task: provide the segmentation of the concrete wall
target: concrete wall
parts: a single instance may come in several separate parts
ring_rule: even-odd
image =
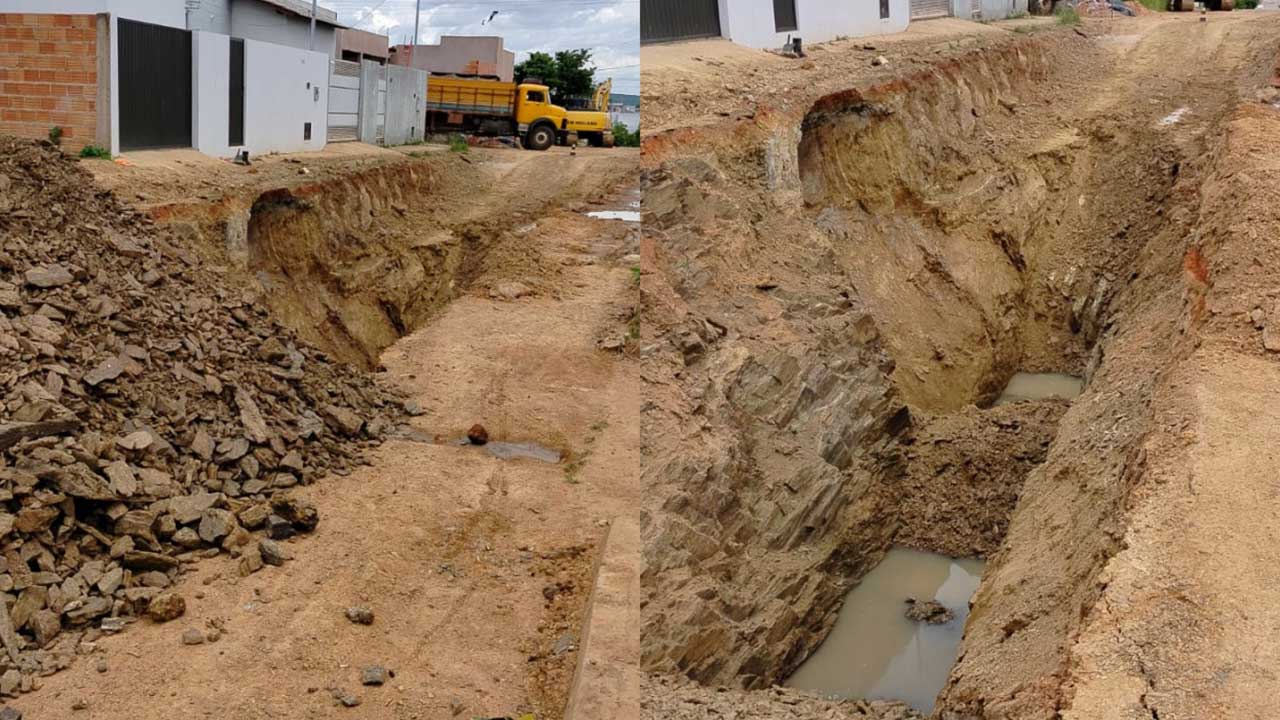
[[[229,70],[230,38],[226,35],[197,31],[192,33],[193,55],[193,140],[197,149],[204,153],[219,157],[228,157],[234,155],[233,149],[228,146],[229,134],[229,98],[230,76]]]
[[[422,140],[424,136],[426,113],[424,98],[426,89],[427,72],[406,67],[390,65],[386,67],[387,80],[385,130],[384,145],[400,145],[416,140]]]
[[[383,66],[371,60],[366,60],[361,63],[361,74],[360,115],[358,125],[358,141],[368,144],[376,144],[378,135],[379,109],[385,106],[380,100],[382,81],[380,81]]]
[[[472,72],[473,62],[481,66],[477,74],[497,75],[501,81],[512,82],[514,74],[514,53],[503,49],[503,38],[496,36],[443,36],[438,45],[419,45],[413,48],[413,66],[428,72],[465,74]],[[397,45],[392,53],[391,62],[398,65],[409,65],[410,45]]]
[[[99,24],[104,35],[101,39],[104,57],[108,50],[106,32],[107,16],[80,14],[0,14],[0,133],[39,139],[47,138],[51,127],[63,128],[63,146],[73,152],[89,144],[110,145],[109,125],[99,123],[99,106],[108,114],[107,97],[99,98]]]
[[[259,0],[231,0],[231,19],[230,36],[254,40],[306,50],[309,44],[310,20]],[[335,26],[326,23],[316,22],[315,50],[331,56],[335,47]]]
[[[722,35],[739,44],[756,48],[780,48],[789,36],[802,38],[805,43],[814,43],[832,40],[839,36],[855,37],[900,32],[906,29],[909,21],[909,0],[890,0],[890,18],[882,20],[879,16],[879,0],[796,0],[797,30],[789,32],[776,32],[772,0],[719,0]]]
[[[351,52],[360,56],[357,62],[367,58],[377,58],[385,62],[389,55],[389,40],[387,36],[356,29],[338,29],[335,34],[335,41],[336,45],[334,57],[343,58],[343,51]]]
[[[997,20],[1006,18],[1014,14],[1027,12],[1028,5],[1027,0],[981,0],[981,20]]]
[[[320,151],[326,145],[329,58],[326,54],[250,40],[245,41],[245,145],[236,147],[229,146],[229,75],[230,37],[219,34],[197,32],[193,34],[194,78],[193,136],[198,151],[218,157],[233,157],[241,147],[256,155],[278,152]],[[304,125],[307,121],[312,124],[311,140],[304,140]]]
[[[196,0],[195,5],[187,14],[187,29],[206,31],[226,35],[231,35],[231,8],[232,0]]]

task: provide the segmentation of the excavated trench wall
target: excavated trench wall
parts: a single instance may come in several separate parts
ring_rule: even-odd
[[[442,223],[431,218],[443,182],[433,164],[406,162],[380,166],[262,192],[231,196],[218,202],[165,206],[151,211],[156,219],[185,234],[210,263],[227,267],[229,273],[242,275],[258,300],[266,304],[278,320],[330,355],[366,368],[376,367],[381,350],[424,322],[462,290],[491,240],[502,231],[493,223],[476,222]]]
[[[1027,109],[1056,67],[1092,52],[1085,41],[1024,42],[948,61],[894,83],[823,96],[801,117],[762,114],[713,133],[674,133],[646,147],[646,250],[655,270],[645,280],[646,380],[663,391],[644,416],[646,587],[643,662],[649,671],[682,673],[702,683],[758,688],[782,681],[823,640],[847,589],[896,541],[945,552],[991,552],[1001,543],[1026,470],[1041,461],[1063,407],[958,411],[991,400],[1016,369],[1090,373],[1107,309],[1141,245],[1129,239],[1154,233],[1178,170],[1170,148],[1106,118],[1063,128]],[[937,514],[918,508],[952,496],[974,501],[951,510],[974,517],[937,532]],[[976,460],[939,463],[936,447],[953,444],[947,433],[963,433]],[[1100,190],[1122,181],[1145,189],[1145,196],[1119,201]],[[1007,442],[989,442],[992,433],[1014,434]]]

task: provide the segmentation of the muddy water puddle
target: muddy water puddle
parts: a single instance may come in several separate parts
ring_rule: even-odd
[[[1052,398],[1075,399],[1083,390],[1083,379],[1068,375],[1055,373],[1016,373],[994,404],[1001,405],[1020,401]]]
[[[929,713],[954,664],[969,608],[968,603],[981,578],[983,562],[975,559],[954,559],[931,553],[895,547],[847,596],[832,631],[814,654],[788,680],[786,685],[835,697],[902,700],[922,712]],[[905,617],[908,597],[921,601],[936,600],[955,615],[949,622],[933,625],[910,620]]]
[[[599,219],[610,220],[619,220],[625,222],[636,223],[640,222],[641,194],[640,188],[627,188],[618,199],[616,203],[619,207],[602,210],[586,212],[586,216]]]

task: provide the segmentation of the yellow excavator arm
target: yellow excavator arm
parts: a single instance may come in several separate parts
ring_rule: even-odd
[[[609,108],[612,81],[611,78],[598,85],[594,93],[593,102],[593,108],[600,112],[607,112]]]

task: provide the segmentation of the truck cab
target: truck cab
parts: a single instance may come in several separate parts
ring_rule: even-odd
[[[603,145],[612,140],[607,113],[596,110],[586,111],[570,111],[551,102],[549,86],[534,82],[526,82],[518,85],[516,95],[516,120],[519,137],[524,140],[525,147],[536,150],[544,150],[555,144],[574,144],[579,136],[586,137],[592,145]]]

